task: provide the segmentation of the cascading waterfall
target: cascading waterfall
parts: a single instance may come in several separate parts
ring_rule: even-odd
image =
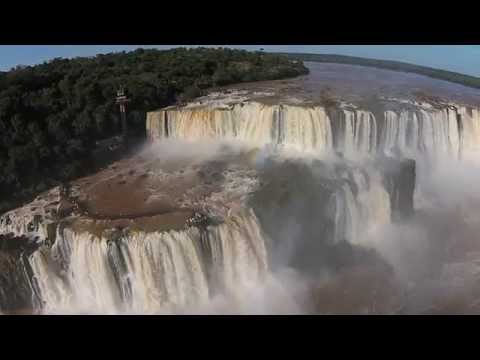
[[[459,128],[461,131],[460,141],[461,149],[467,149],[475,151],[473,152],[478,152],[480,148],[480,109],[469,109],[462,107],[458,109],[458,114],[461,120]]]
[[[443,111],[430,112],[423,110],[416,112],[411,112],[403,111],[399,113],[388,111],[385,114],[385,130],[383,134],[381,145],[386,152],[391,154],[398,150],[402,154],[413,156],[418,152],[427,153],[430,157],[451,155],[456,158],[460,153],[461,148],[460,138],[461,136],[457,121],[456,113],[451,110],[447,109]],[[471,136],[476,134],[468,134]]]
[[[307,108],[300,112],[297,107],[280,105],[276,106],[267,106],[257,103],[250,103],[243,105],[237,105],[229,109],[218,109],[213,111],[206,109],[188,109],[180,111],[162,111],[147,114],[147,131],[149,138],[153,140],[168,137],[190,140],[197,140],[218,138],[228,140],[236,140],[247,141],[257,146],[262,146],[268,144],[279,144],[296,145],[299,150],[325,150],[331,147],[332,139],[332,131],[325,110],[319,107]]]
[[[48,237],[48,233],[52,230],[49,223],[43,222],[41,215],[36,215],[26,214],[22,212],[21,215],[11,212],[0,216],[0,234],[6,234],[11,233],[15,235],[22,235],[30,233],[35,233],[44,238]]]
[[[231,140],[238,139],[248,139],[257,144],[263,145],[271,142],[272,138],[276,132],[276,128],[273,125],[278,112],[275,107],[265,107],[255,103],[254,105],[242,107],[237,106],[230,110],[209,111],[200,109],[191,109],[179,112],[175,111],[164,111],[154,114],[156,115],[149,114],[147,120],[147,127],[150,138],[160,138],[169,137],[190,140],[209,139],[217,137]]]
[[[241,303],[249,290],[258,288],[268,277],[268,254],[269,243],[253,210],[249,210],[241,214],[231,216],[222,224],[203,227],[191,227],[181,231],[158,232],[110,231],[100,237],[85,231],[76,232],[70,226],[58,225],[53,246],[44,245],[30,256],[29,262],[34,276],[33,280],[37,297],[42,300],[41,310],[46,313],[147,313],[174,312],[179,309],[194,308],[207,304],[213,297],[220,295]],[[334,242],[347,241],[353,244],[365,244],[371,225],[390,221],[391,214],[389,196],[382,184],[381,173],[361,171],[347,168],[336,172],[331,200],[335,216]]]
[[[191,140],[198,140],[206,138],[233,139],[244,141],[257,146],[268,144],[288,146],[298,150],[319,152],[338,151],[349,157],[379,153],[390,155],[412,156],[420,154],[424,154],[429,157],[449,155],[457,159],[463,151],[477,150],[480,143],[480,109],[457,106],[438,109],[422,108],[398,111],[385,110],[379,119],[371,112],[365,110],[346,108],[327,114],[324,108],[286,105],[265,105],[253,102],[243,104],[236,104],[227,109],[217,109],[213,108],[164,110],[149,113],[147,117],[147,132],[150,139],[155,140],[167,137]]]
[[[238,293],[239,287],[245,287],[254,286],[263,279],[268,268],[266,244],[266,240],[262,232],[257,219],[253,212],[250,209],[248,217],[231,217],[226,223],[216,227],[212,227],[207,234],[208,241],[207,242],[208,246],[211,250],[213,283],[216,288]]]
[[[30,261],[44,306],[43,311],[50,312],[140,313],[154,313],[177,307],[190,306],[207,302],[211,294],[217,291],[239,293],[241,289],[260,282],[267,271],[265,240],[254,213],[251,211],[245,214],[232,216],[226,223],[201,229],[192,227],[182,231],[120,234],[98,237],[85,232],[77,233],[70,229],[59,227],[56,241],[52,248],[43,247],[32,255]]]
[[[256,287],[264,281],[269,269],[268,253],[269,241],[252,209],[230,217],[220,224],[165,232],[115,231],[98,236],[85,231],[77,232],[71,227],[40,221],[40,217],[8,215],[0,218],[0,233],[22,234],[35,231],[40,238],[50,240],[26,258],[33,274],[32,291],[44,303],[40,305],[45,313],[158,313],[205,304],[218,295],[240,298],[246,294],[245,289]],[[263,105],[252,101],[225,109],[191,108],[159,111],[147,114],[148,137],[152,140],[172,138],[194,141],[209,139],[238,140],[259,147],[274,145],[321,156],[340,151],[348,160],[381,154],[394,157],[411,157],[417,159],[443,157],[459,158],[466,152],[480,150],[480,110],[463,107],[436,109],[392,110],[376,113],[354,108],[345,108],[327,112],[323,107],[306,107],[286,105]],[[403,186],[395,173],[387,178],[380,172],[360,169],[347,161],[341,169],[318,180],[328,194],[326,201],[333,217],[333,232],[323,236],[331,236],[334,243],[345,241],[357,245],[367,245],[369,235],[376,227],[391,221],[394,213],[409,206],[399,202]]]
[[[353,244],[362,244],[368,242],[368,235],[372,228],[387,223],[391,221],[391,206],[389,195],[382,182],[381,176],[377,173],[369,173],[357,171],[353,171],[341,176],[340,185],[333,195],[335,220],[335,225],[334,242],[347,241]]]
[[[377,124],[373,114],[369,112],[361,110],[349,110],[345,109],[341,111],[333,113],[329,116],[334,117],[333,123],[329,117],[325,120],[332,125],[330,126],[334,129],[335,145],[328,148],[330,150],[336,149],[347,156],[362,155],[366,155],[376,151]]]
[[[282,141],[278,141],[279,144],[289,145],[294,147],[300,151],[311,151],[324,152],[329,150],[332,146],[333,141],[331,124],[327,119],[327,115],[324,109],[318,107],[312,108],[308,108],[303,112],[299,112],[296,108],[289,106],[279,107],[278,111],[284,121],[279,124],[279,133],[283,134]],[[272,142],[276,143],[274,138]]]

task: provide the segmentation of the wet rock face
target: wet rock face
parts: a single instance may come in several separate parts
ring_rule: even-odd
[[[38,308],[40,305],[40,300],[38,294],[38,290],[35,285],[35,280],[28,259],[29,254],[35,250],[36,246],[32,244],[32,240],[25,236],[16,237],[10,234],[6,235],[0,235],[0,310],[7,313],[21,310]]]
[[[318,284],[314,285],[311,295],[312,306],[312,312],[319,314],[363,315],[374,314],[394,314],[399,313],[402,309],[402,304],[403,297],[397,282],[396,282],[391,268],[377,258],[372,261],[355,264],[350,267],[341,270],[336,274],[327,280]]]
[[[278,264],[286,264],[314,277],[323,273],[374,262],[382,262],[374,251],[369,251],[356,243],[362,237],[366,223],[381,212],[386,221],[391,221],[390,209],[403,214],[409,213],[413,207],[413,197],[414,179],[411,175],[403,177],[404,167],[411,172],[412,162],[389,162],[386,170],[381,164],[374,163],[376,167],[364,168],[341,162],[333,163],[315,160],[311,163],[288,161],[276,163],[275,161],[267,162],[260,176],[263,187],[253,194],[250,205],[254,208],[264,230],[272,240],[269,254],[273,268]],[[384,208],[369,209],[365,207],[372,203],[385,203],[391,203]],[[393,189],[384,188],[379,177]],[[403,200],[404,196],[409,196],[409,200]]]
[[[188,218],[186,222],[186,226],[189,227],[196,227],[204,229],[207,225],[213,224],[213,220],[204,214],[197,212],[195,212],[192,217]]]
[[[29,236],[25,235],[17,236],[11,234],[0,234],[0,310],[4,312],[14,312],[20,310],[37,308],[40,304],[38,295],[38,291],[35,287],[33,273],[29,263],[28,258],[38,247],[39,238],[36,236]]]
[[[380,162],[382,167],[384,170],[384,184],[389,194],[392,206],[392,220],[398,220],[405,219],[411,216],[414,210],[414,196],[416,177],[416,162],[412,159],[407,159],[383,158]]]
[[[7,252],[21,252],[30,253],[34,251],[38,247],[38,243],[40,239],[38,236],[30,236],[24,235],[16,236],[11,233],[7,234],[0,234],[0,251]]]
[[[334,219],[329,213],[327,204],[334,191],[326,182],[322,184],[317,180],[309,167],[304,164],[292,163],[272,164],[267,166],[261,177],[264,187],[258,192],[254,194],[251,203],[257,214],[264,230],[272,241],[269,256],[273,267],[280,266],[285,263],[303,272],[315,273],[319,270],[319,266],[328,264],[327,249],[334,233]]]

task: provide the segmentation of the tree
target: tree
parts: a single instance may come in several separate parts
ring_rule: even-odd
[[[181,97],[181,101],[188,101],[193,99],[202,95],[202,92],[200,88],[196,85],[190,85],[192,86],[188,86],[182,94]]]
[[[202,95],[204,89],[217,85],[225,85],[240,81],[264,80],[282,76],[292,76],[304,74],[307,70],[301,63],[294,64],[285,56],[252,53],[241,50],[201,48],[190,49],[180,48],[162,51],[149,49],[101,55],[91,58],[55,59],[36,66],[18,67],[7,72],[0,72],[0,163],[2,170],[0,177],[0,193],[8,199],[18,198],[20,194],[34,194],[46,185],[81,175],[91,170],[91,155],[95,142],[118,134],[120,130],[118,107],[115,102],[116,92],[120,84],[126,84],[131,100],[128,113],[131,134],[145,134],[145,112],[173,104],[176,100],[187,101]]]

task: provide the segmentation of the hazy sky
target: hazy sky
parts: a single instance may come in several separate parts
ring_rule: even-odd
[[[242,46],[236,45],[230,47],[242,48],[251,50],[263,48],[267,51],[326,53],[331,53],[402,61],[454,71],[480,77],[480,45],[374,45],[266,45],[256,46],[246,45]],[[12,46],[0,45],[0,70],[7,70],[18,64],[27,65],[39,63],[57,57],[91,56],[100,53],[135,49],[139,47],[150,48],[165,48],[178,47],[175,45],[167,46],[163,45],[153,46],[129,45],[122,46],[96,45],[78,46],[80,45],[44,46]]]

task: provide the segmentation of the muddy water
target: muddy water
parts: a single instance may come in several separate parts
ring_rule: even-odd
[[[315,103],[321,100],[322,91],[328,90],[329,94],[342,100],[356,103],[380,97],[391,97],[405,99],[416,99],[415,93],[421,93],[433,97],[437,97],[461,104],[477,106],[480,104],[480,90],[441,80],[431,78],[413,73],[399,72],[355,65],[308,62],[304,62],[311,72],[307,75],[292,79],[261,82],[237,85],[230,88],[244,89],[258,91],[273,91],[277,95],[263,98],[266,103],[275,103],[286,98],[311,101]]]

